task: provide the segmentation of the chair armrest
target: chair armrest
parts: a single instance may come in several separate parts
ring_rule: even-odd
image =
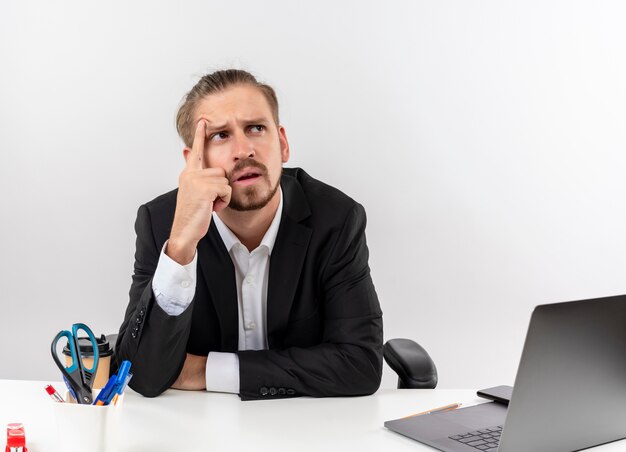
[[[383,352],[384,358],[387,363],[398,375],[398,388],[423,389],[431,389],[436,387],[438,381],[438,377],[436,367],[433,361],[425,349],[415,342],[409,339],[399,338],[389,340],[385,343]]]

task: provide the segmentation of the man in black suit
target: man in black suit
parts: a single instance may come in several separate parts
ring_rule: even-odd
[[[290,154],[286,133],[278,119],[278,105],[274,91],[243,70],[225,70],[204,76],[187,95],[177,115],[177,128],[185,144],[183,152],[186,164],[179,178],[179,188],[141,206],[137,214],[135,267],[129,302],[116,345],[116,360],[131,360],[134,374],[130,387],[148,397],[157,396],[166,389],[209,390],[238,393],[243,400],[300,396],[340,396],[373,394],[379,386],[382,372],[382,313],[370,275],[365,234],[366,217],[363,207],[341,192],[313,178],[300,169],[282,169]]]

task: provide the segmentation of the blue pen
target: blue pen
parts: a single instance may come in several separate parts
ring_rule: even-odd
[[[119,370],[117,374],[117,389],[118,391],[122,388],[125,383],[131,368],[131,362],[127,360],[124,360],[121,364]]]
[[[133,374],[129,372],[119,392],[120,396],[124,391],[133,375]]]
[[[76,395],[73,390],[69,382],[65,376],[63,376],[63,379],[68,390],[72,398],[73,397],[75,401],[76,399]]]
[[[105,405],[107,400],[112,392],[117,381],[117,375],[112,375],[107,383],[98,395],[94,403],[94,405],[100,406]]]
[[[108,405],[116,395],[120,393],[123,388],[128,376],[130,369],[131,365],[130,361],[126,360],[121,363],[118,373],[117,372],[116,381],[110,394],[108,394],[104,404]]]
[[[122,395],[128,383],[132,377],[133,373],[128,373],[128,374],[123,384],[116,395],[114,397],[112,402],[115,406],[116,405],[119,397],[120,396]]]

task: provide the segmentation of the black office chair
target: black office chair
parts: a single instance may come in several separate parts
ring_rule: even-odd
[[[383,353],[384,358],[387,363],[398,375],[398,389],[432,389],[436,387],[438,380],[438,376],[436,367],[432,359],[423,347],[410,339],[396,338],[388,341],[384,344]]]

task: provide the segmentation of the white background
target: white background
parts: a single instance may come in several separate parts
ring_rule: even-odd
[[[626,177],[626,4],[620,1],[314,1],[112,1],[108,2],[3,0],[0,11],[0,378],[59,380],[48,349],[53,334],[77,321],[88,323],[96,333],[117,331],[124,315],[133,263],[135,214],[139,205],[175,187],[183,160],[173,121],[180,99],[204,73],[231,66],[244,68],[276,87],[292,151],[291,164],[343,190],[366,206],[372,272],[384,313],[385,337],[412,337],[427,348],[438,365],[441,387],[482,387],[513,382],[530,314],[536,304],[626,293]],[[388,367],[382,385],[393,387],[396,381]]]

